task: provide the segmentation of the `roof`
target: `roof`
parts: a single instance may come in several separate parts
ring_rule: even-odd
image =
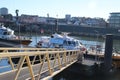
[[[120,12],[111,12],[113,13],[109,13],[112,14],[120,14]]]

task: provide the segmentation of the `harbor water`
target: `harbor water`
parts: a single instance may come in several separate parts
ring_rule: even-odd
[[[118,73],[104,76],[103,75],[101,76],[102,75],[96,76],[97,75],[91,76],[86,76],[81,74],[77,74],[73,72],[66,70],[64,70],[64,71],[58,74],[51,79],[52,80],[120,80],[120,71],[118,71]]]

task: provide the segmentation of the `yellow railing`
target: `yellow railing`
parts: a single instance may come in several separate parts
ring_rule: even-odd
[[[75,62],[77,60],[77,56],[81,53],[80,52],[79,50],[69,50],[61,49],[41,48],[0,48],[0,61],[4,59],[8,60],[8,61],[10,65],[2,66],[0,66],[0,70],[4,68],[12,66],[10,67],[13,68],[9,71],[0,73],[0,79],[5,80],[27,80],[25,79],[30,80],[28,79],[36,80],[36,79],[38,80],[43,77],[40,76],[44,73],[49,74],[48,76],[53,74],[55,71],[60,70],[64,67]],[[4,76],[6,75],[7,77]]]

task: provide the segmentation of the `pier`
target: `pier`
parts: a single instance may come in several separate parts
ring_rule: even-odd
[[[70,50],[58,49],[54,49],[46,48],[48,49],[42,48],[0,48],[0,61],[5,59],[6,60],[9,62],[9,65],[5,66],[0,66],[0,70],[5,68],[10,67],[11,69],[9,71],[3,72],[0,73],[0,79],[3,80],[46,80],[52,77],[62,71],[66,68],[68,67],[77,61],[78,55],[82,55],[81,51],[77,50]]]

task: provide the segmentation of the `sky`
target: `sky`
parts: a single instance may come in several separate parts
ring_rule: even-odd
[[[66,14],[71,14],[72,17],[92,17],[90,18],[99,17],[106,19],[108,19],[110,15],[109,13],[114,12],[120,12],[120,0],[0,0],[0,8],[4,7],[8,8],[9,13],[12,13],[10,14],[15,15],[15,10],[18,9],[19,11],[19,15],[23,14],[34,15],[42,16],[47,17],[47,15],[48,13],[50,17],[53,17],[64,18]]]

